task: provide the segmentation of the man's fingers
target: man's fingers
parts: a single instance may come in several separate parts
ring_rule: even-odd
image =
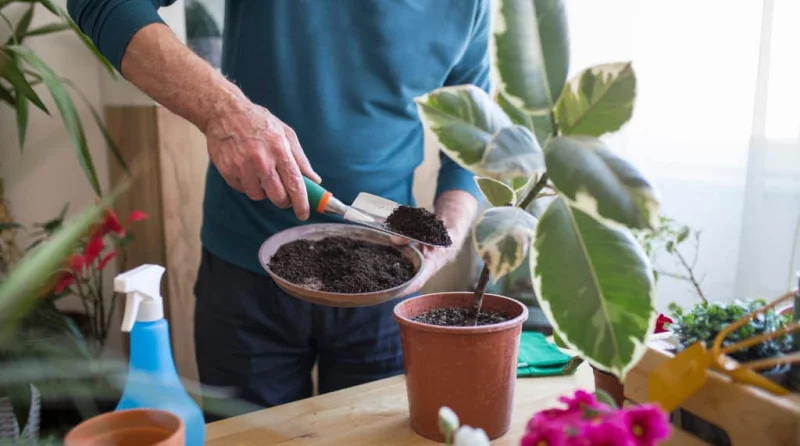
[[[263,173],[260,179],[260,183],[272,203],[279,208],[286,209],[291,207],[291,201],[283,185],[280,177],[274,168],[270,168],[265,172]]]
[[[304,221],[308,219],[310,212],[307,193],[300,171],[293,158],[289,157],[287,152],[286,156],[282,156],[277,160],[278,164],[276,169],[288,195],[297,218]]]
[[[294,130],[284,124],[284,133],[289,145],[296,164],[302,174],[313,181],[318,184],[321,183],[321,178],[312,168],[301,146]]]

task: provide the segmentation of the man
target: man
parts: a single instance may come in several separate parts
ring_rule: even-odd
[[[310,211],[301,174],[323,185],[346,203],[363,191],[413,206],[412,174],[423,158],[423,133],[412,98],[442,86],[472,83],[489,90],[489,64],[490,0],[227,0],[225,17],[222,74],[218,72],[186,48],[159,18],[156,8],[172,4],[175,0],[68,0],[70,15],[126,79],[165,107],[196,125],[206,136],[211,163],[207,172],[202,239],[204,250],[196,288],[195,336],[200,380],[206,385],[234,387],[245,400],[267,407],[311,396],[311,368],[318,359],[320,392],[332,391],[404,372],[397,324],[392,319],[393,302],[371,307],[346,309],[316,306],[283,294],[264,272],[257,259],[257,249],[269,235],[304,222],[330,221]],[[452,249],[424,249],[427,265],[425,276],[411,287],[416,292],[433,273],[452,260],[467,235],[478,204],[472,175],[442,155],[434,208],[455,241]]]

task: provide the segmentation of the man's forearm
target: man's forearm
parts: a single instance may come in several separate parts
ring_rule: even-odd
[[[475,218],[477,211],[477,201],[474,196],[465,191],[459,190],[450,190],[441,193],[437,198],[435,202],[435,212],[448,229],[452,236],[460,238],[453,243],[462,243],[469,233],[471,225]]]
[[[246,99],[240,89],[232,83],[180,41],[170,28],[160,23],[154,23],[144,27],[135,34],[128,45],[122,60],[121,69],[123,76],[146,94],[174,113],[183,117],[205,132],[210,120],[228,110],[234,110]]]

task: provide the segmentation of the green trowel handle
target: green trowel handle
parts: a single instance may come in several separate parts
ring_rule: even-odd
[[[310,208],[320,213],[324,213],[329,200],[332,195],[331,193],[318,184],[304,176],[303,178],[305,183]]]

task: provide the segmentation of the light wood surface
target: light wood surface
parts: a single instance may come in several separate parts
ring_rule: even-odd
[[[767,446],[783,446],[800,444],[800,395],[796,394],[778,397],[751,386],[732,383],[728,377],[710,370],[707,384],[683,404],[683,408],[725,430],[731,439],[733,446],[748,446],[752,445]],[[625,397],[636,402],[647,401],[647,373],[669,358],[668,354],[650,348],[643,358],[627,376],[625,386]],[[705,444],[689,434],[681,432],[685,437],[684,442],[674,442],[675,445]]]
[[[405,382],[405,378],[401,376],[379,381],[212,423],[207,426],[206,444],[212,446],[303,445],[416,445],[438,444],[418,436],[410,427]],[[511,431],[501,438],[493,441],[493,445],[518,445],[528,419],[535,412],[558,404],[558,398],[579,388],[592,390],[594,386],[591,368],[584,364],[574,375],[542,378],[521,378],[517,380]]]

